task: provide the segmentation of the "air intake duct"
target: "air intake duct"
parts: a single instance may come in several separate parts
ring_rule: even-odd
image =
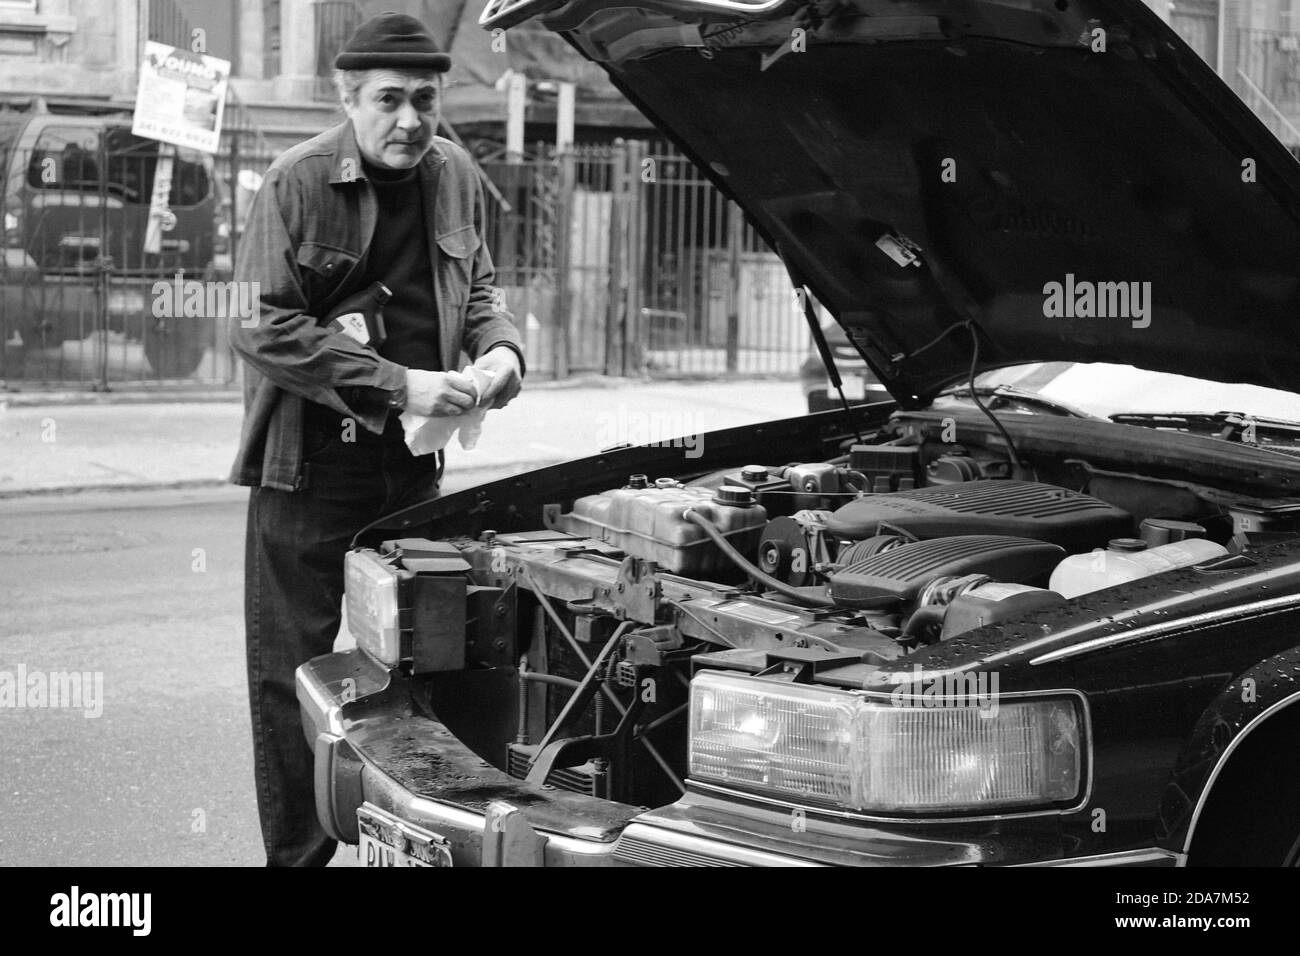
[[[831,573],[829,577],[831,597],[836,604],[852,607],[871,607],[916,600],[924,586],[940,576],[982,574],[997,580],[1029,584],[1044,583],[1066,553],[1061,547],[1034,539],[994,535],[966,535],[916,542],[893,548],[855,562]]]
[[[1104,546],[1110,539],[1133,534],[1133,518],[1126,512],[1091,496],[1049,484],[1007,480],[978,480],[892,493],[872,495],[849,502],[831,514],[825,522],[827,530],[840,538],[859,540],[897,529],[926,540],[957,535],[1005,535],[1051,542],[1074,552]]]

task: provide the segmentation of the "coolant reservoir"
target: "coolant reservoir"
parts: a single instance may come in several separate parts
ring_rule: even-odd
[[[1228,554],[1227,548],[1208,540],[1194,538],[1135,551],[1143,543],[1138,539],[1117,539],[1106,549],[1096,549],[1089,553],[1073,555],[1063,560],[1051,574],[1049,588],[1067,598],[1073,597],[1170,570],[1189,566]]]
[[[637,487],[639,481],[627,487],[577,499],[571,512],[557,517],[555,529],[603,540],[636,557],[655,561],[661,568],[674,573],[693,576],[719,575],[734,571],[734,566],[700,527],[682,516],[690,508],[711,521],[734,548],[752,558],[768,518],[764,508],[756,504],[750,488],[725,485],[717,489],[682,486],[680,482],[659,480],[650,487]]]

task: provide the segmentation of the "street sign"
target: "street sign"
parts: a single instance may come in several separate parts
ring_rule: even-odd
[[[174,228],[176,220],[168,205],[176,146],[213,153],[217,151],[231,65],[229,61],[148,40],[140,72],[132,131],[135,135],[160,141],[144,247],[146,253],[158,254],[161,250],[161,233]]]
[[[135,135],[211,153],[217,152],[223,111],[230,74],[230,61],[148,40],[139,79],[132,131]]]

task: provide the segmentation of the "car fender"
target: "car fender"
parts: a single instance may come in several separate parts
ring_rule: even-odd
[[[1296,646],[1262,661],[1230,680],[1202,712],[1182,749],[1162,799],[1158,817],[1157,839],[1160,845],[1186,853],[1191,845],[1198,821],[1216,784],[1222,781],[1235,751],[1252,734],[1276,720],[1300,718],[1300,646]]]

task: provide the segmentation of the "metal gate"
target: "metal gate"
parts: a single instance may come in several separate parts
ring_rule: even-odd
[[[228,314],[240,303],[229,278],[242,224],[263,172],[275,156],[231,93],[220,152],[214,157],[179,150],[169,202],[175,214],[156,252],[145,253],[145,235],[159,145],[130,135],[130,114],[42,112],[40,106],[0,115],[0,168],[5,184],[5,256],[0,273],[0,382],[4,387],[233,386],[239,371],[227,341]],[[621,141],[611,145],[582,145],[558,154],[549,146],[517,164],[498,157],[482,163],[489,185],[487,237],[497,265],[497,278],[525,340],[531,374],[557,378],[586,373],[640,376],[795,375],[809,345],[785,272],[738,213],[687,160],[662,145]]]
[[[482,164],[501,198],[489,204],[488,238],[497,269],[497,281],[524,334],[531,372],[559,378],[578,373],[675,377],[714,377],[730,375],[794,375],[810,344],[783,267],[732,205],[684,158],[664,145],[621,141],[611,145],[580,145],[561,153],[540,145],[533,158],[512,162],[497,158]]]
[[[204,155],[180,149],[174,157],[169,202],[172,210],[150,252],[145,250],[153,185],[160,158],[159,143],[131,135],[129,114],[81,115],[39,111],[39,107],[10,126],[5,173],[5,267],[0,279],[0,332],[5,344],[2,374],[5,382],[108,386],[110,381],[218,378],[211,354],[217,331],[212,317],[176,308],[174,290],[189,280],[216,280],[222,204],[214,163]]]
[[[244,306],[229,279],[240,226],[272,153],[232,93],[220,151],[216,156],[170,147],[131,135],[131,113],[107,107],[34,99],[22,109],[0,109],[0,177],[4,190],[4,258],[0,268],[0,382],[5,388],[58,387],[108,389],[116,385],[231,386],[238,372],[227,338],[228,319]],[[168,203],[171,211],[150,243],[149,212],[158,164],[171,153],[172,174]]]

